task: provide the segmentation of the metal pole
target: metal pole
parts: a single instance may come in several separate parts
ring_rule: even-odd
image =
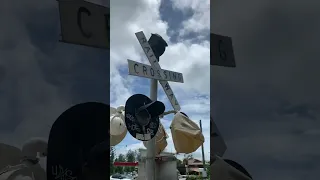
[[[202,145],[202,154],[203,168],[205,172],[206,170],[205,165],[205,161],[204,148],[204,142]],[[201,120],[199,121],[200,127],[201,132],[203,132],[202,129],[202,125]],[[202,177],[204,178],[203,175]]]
[[[146,166],[145,166],[147,178],[146,180],[155,180],[155,167],[156,169],[155,162],[155,146],[156,141],[154,140],[156,139],[155,137],[153,138],[147,142],[146,146],[147,148],[147,153]],[[150,98],[152,101],[156,101],[157,99],[157,91],[158,81],[153,79],[151,79],[150,92]]]

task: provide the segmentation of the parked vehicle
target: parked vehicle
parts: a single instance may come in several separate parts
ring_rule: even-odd
[[[115,175],[110,176],[110,180],[132,180],[134,179],[130,176],[128,175],[117,174],[113,174]]]

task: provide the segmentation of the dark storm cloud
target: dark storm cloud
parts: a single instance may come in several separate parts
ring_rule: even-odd
[[[12,144],[19,144],[32,136],[47,136],[51,125],[56,118],[67,108],[77,103],[89,101],[96,101],[109,103],[109,52],[106,50],[98,50],[93,48],[63,43],[58,42],[60,37],[60,27],[58,5],[58,1],[42,1],[34,0],[27,3],[15,1],[5,1],[1,3],[0,10],[0,22],[2,26],[0,33],[0,133],[0,141]]]
[[[311,179],[318,176],[316,172],[320,170],[319,164],[320,145],[317,141],[320,137],[319,106],[320,97],[319,70],[320,63],[318,59],[320,23],[319,3],[308,1],[268,1],[264,0],[254,1],[238,1],[228,0],[226,1],[212,1],[211,16],[211,28],[215,33],[232,37],[237,66],[236,68],[215,67],[211,69],[211,93],[212,99],[211,103],[214,107],[213,116],[228,146],[226,157],[236,160],[245,166],[255,179],[282,179]]]

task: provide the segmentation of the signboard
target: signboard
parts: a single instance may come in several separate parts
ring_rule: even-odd
[[[232,43],[232,39],[230,37],[218,35],[213,33],[211,33],[210,36],[210,65],[214,65],[228,67],[236,67],[235,59],[233,49]]]
[[[149,78],[159,80],[166,81],[170,81],[183,83],[183,77],[182,73],[166,70],[161,69],[155,70],[152,66],[144,64],[130,60],[128,60],[128,63],[129,75],[131,75]],[[161,76],[162,73],[165,76]]]
[[[218,155],[218,156],[222,157],[225,152],[227,148],[227,147],[224,140],[223,139],[216,125],[211,116],[210,121],[210,140],[211,138],[210,147],[210,151],[212,154],[213,155]]]
[[[81,0],[58,0],[59,5],[60,17],[62,42],[89,46],[99,48],[109,49],[110,39],[110,8],[102,6]]]
[[[156,71],[161,70],[161,68],[156,57],[153,52],[143,32],[141,31],[136,33],[135,33],[138,40],[148,59],[151,65]],[[159,82],[163,88],[171,104],[176,111],[180,111],[181,108],[170,86],[168,82],[166,81],[159,81]],[[164,77],[163,71],[159,71],[161,76]]]

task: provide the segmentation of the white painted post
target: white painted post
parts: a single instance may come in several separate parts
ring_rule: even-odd
[[[156,143],[155,139],[156,139],[155,137],[153,138],[147,142],[146,146],[147,150],[146,168],[146,170],[147,180],[155,180],[155,171],[156,167],[155,162],[155,151]],[[150,90],[150,98],[152,101],[156,101],[157,99],[157,93],[158,85],[158,81],[154,79],[151,79]]]

